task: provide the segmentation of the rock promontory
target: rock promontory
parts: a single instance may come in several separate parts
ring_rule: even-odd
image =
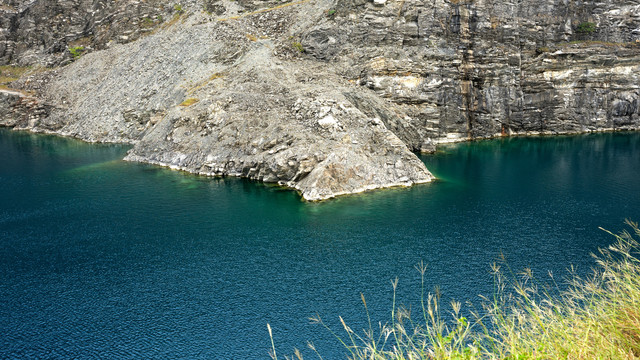
[[[153,163],[201,174],[240,176],[296,188],[306,200],[317,200],[389,186],[406,186],[434,179],[414,152],[431,152],[440,143],[510,135],[557,134],[640,129],[640,4],[633,0],[596,1],[525,0],[509,3],[486,0],[306,0],[289,2],[237,0],[168,2],[160,0],[137,1],[61,0],[52,2],[11,0],[0,8],[0,70],[25,69],[20,78],[8,80],[0,91],[0,125],[76,137],[87,141],[132,143],[132,147],[125,159]]]

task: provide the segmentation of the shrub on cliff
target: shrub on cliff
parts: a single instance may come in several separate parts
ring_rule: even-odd
[[[589,22],[581,22],[576,28],[576,32],[580,34],[584,34],[587,35],[591,34],[595,32],[597,28],[595,23]]]

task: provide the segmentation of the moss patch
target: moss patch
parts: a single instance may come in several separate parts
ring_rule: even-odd
[[[188,98],[179,105],[179,106],[186,107],[190,106],[200,101],[198,100],[200,99],[192,98]]]

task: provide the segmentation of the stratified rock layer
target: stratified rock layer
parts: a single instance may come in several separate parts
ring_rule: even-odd
[[[0,122],[8,126],[73,136],[89,141],[127,142],[135,145],[125,159],[155,163],[202,174],[241,176],[285,185],[299,190],[305,199],[316,200],[377,188],[426,182],[434,178],[412,151],[432,151],[438,143],[516,134],[553,134],[640,128],[640,5],[637,1],[579,2],[522,0],[516,4],[483,0],[468,1],[306,0],[292,3],[239,1],[186,2],[181,7],[161,1],[108,3],[74,0],[60,1],[57,8],[63,20],[72,12],[74,18],[54,29],[70,33],[58,38],[62,48],[33,47],[39,41],[55,41],[25,34],[39,33],[44,25],[30,20],[54,11],[37,3],[13,0],[1,10],[0,57],[6,64],[63,64],[72,60],[66,48],[84,39],[90,45],[86,54],[67,66],[19,80],[12,85],[35,92],[33,97],[4,91],[0,100]],[[106,28],[94,25],[106,21],[121,25]],[[130,25],[134,17],[139,27]]]
[[[386,121],[388,128],[393,131],[414,150],[428,149],[434,143],[515,134],[550,134],[639,128],[638,102],[640,80],[640,4],[636,1],[621,0],[604,2],[524,1],[513,3],[486,0],[464,1],[377,1],[339,0],[334,18],[309,30],[301,41],[316,58],[343,64],[344,73],[395,105],[404,116]]]

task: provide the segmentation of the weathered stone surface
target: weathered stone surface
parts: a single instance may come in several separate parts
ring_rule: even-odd
[[[149,162],[209,175],[232,175],[279,183],[299,190],[305,199],[316,200],[369,189],[429,181],[433,178],[412,151],[432,152],[439,143],[489,137],[528,134],[555,134],[640,128],[640,4],[635,0],[569,2],[560,0],[524,0],[514,3],[485,0],[452,1],[440,0],[319,0],[290,3],[225,0],[183,3],[185,15],[164,0],[148,1],[143,5],[117,1],[125,10],[104,5],[99,16],[78,13],[79,9],[95,8],[100,1],[67,0],[58,2],[60,14],[94,33],[94,40],[132,35],[125,25],[108,30],[89,25],[102,18],[117,22],[142,12],[174,14],[146,36],[137,36],[84,56],[64,67],[14,82],[14,86],[37,92],[38,103],[50,106],[18,124],[16,114],[34,111],[10,104],[17,99],[8,95],[0,102],[0,124],[73,136],[90,141],[125,142],[135,144],[126,159]],[[4,62],[52,64],[70,62],[69,55],[33,46],[38,41],[52,41],[21,33],[27,29],[35,34],[44,31],[28,19],[44,14],[39,4],[13,0],[2,12],[0,57]],[[61,27],[67,41],[70,27]]]
[[[638,115],[632,104],[638,99],[640,80],[640,3],[626,0],[606,2],[525,1],[509,3],[486,0],[464,1],[405,1],[376,3],[341,0],[336,5],[336,16],[306,31],[317,39],[325,29],[340,29],[346,41],[337,43],[332,63],[339,63],[344,75],[373,90],[381,97],[398,106],[396,111],[404,114],[399,122],[394,118],[379,117],[413,150],[428,150],[435,143],[513,134],[550,134],[639,128]],[[590,22],[596,27],[594,33],[579,33],[580,24]],[[323,62],[326,56],[316,57]]]
[[[18,129],[32,129],[42,119],[47,117],[51,110],[51,106],[43,103],[38,99],[23,93],[14,91],[0,89],[0,124]]]
[[[107,48],[110,42],[127,42],[135,40],[161,23],[175,12],[172,4],[159,0],[138,1],[134,0],[123,0],[119,1],[103,0],[6,0],[0,7],[0,64],[5,63],[17,64],[22,66],[38,64],[48,66],[53,66],[70,61],[72,57],[67,49],[81,45],[84,52]]]
[[[331,73],[315,76],[325,72],[323,65],[304,59],[283,60],[274,55],[279,44],[269,39],[255,39],[245,34],[260,34],[261,30],[248,21],[210,22],[203,17],[193,16],[182,26],[176,26],[129,44],[115,45],[109,50],[88,54],[58,72],[44,92],[48,103],[59,104],[50,114],[29,125],[35,131],[53,132],[90,141],[126,142],[136,144],[125,159],[160,164],[201,174],[241,176],[285,185],[299,190],[306,200],[316,200],[383,187],[404,186],[430,181],[432,176],[421,161],[381,122],[374,122],[352,104],[344,93],[365,91],[377,107],[386,104],[368,91]]]

